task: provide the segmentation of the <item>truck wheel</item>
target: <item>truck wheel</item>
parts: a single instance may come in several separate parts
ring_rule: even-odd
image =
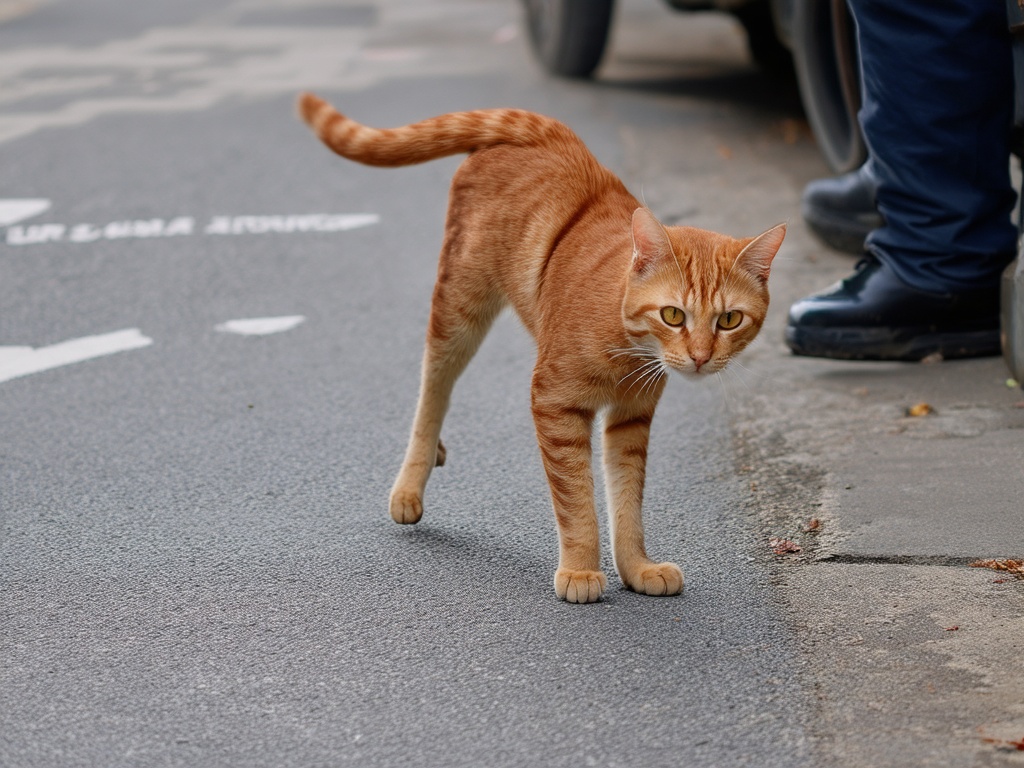
[[[858,169],[866,159],[867,153],[857,116],[860,105],[859,60],[853,23],[843,0],[796,0],[792,20],[792,47],[797,80],[804,109],[823,155],[832,170],[839,174]]]
[[[598,66],[607,43],[613,8],[615,0],[524,0],[527,27],[533,51],[545,69],[552,74],[565,77],[580,78],[589,77]]]

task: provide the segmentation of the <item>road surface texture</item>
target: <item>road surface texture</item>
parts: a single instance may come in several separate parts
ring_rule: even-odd
[[[791,86],[759,74],[750,63],[740,26],[724,15],[676,16],[651,0],[623,4],[608,60],[594,82],[552,82],[531,60],[513,0],[376,0],[369,2],[254,0],[129,4],[107,0],[0,0],[0,161],[4,170],[0,240],[0,765],[11,768],[79,766],[940,766],[1024,764],[1013,744],[1024,737],[1024,581],[965,564],[976,557],[1021,557],[1021,397],[998,360],[927,366],[857,366],[791,359],[780,342],[786,303],[841,276],[852,263],[813,242],[796,213],[802,184],[825,172]],[[514,105],[562,118],[664,220],[751,236],[784,219],[791,227],[772,281],[775,305],[761,341],[719,380],[671,382],[654,423],[645,511],[652,555],[681,562],[688,579],[683,596],[655,600],[626,591],[613,575],[603,601],[582,607],[557,601],[551,583],[557,555],[553,517],[529,414],[532,342],[512,316],[502,317],[458,386],[444,433],[449,462],[432,476],[423,522],[400,528],[388,518],[387,496],[409,429],[449,182],[459,158],[394,171],[360,167],[329,154],[294,117],[294,97],[313,89],[364,123],[391,127],[452,110]],[[802,552],[776,556],[766,544],[772,536],[799,541]],[[909,419],[902,409],[923,400],[936,408],[928,419]]]

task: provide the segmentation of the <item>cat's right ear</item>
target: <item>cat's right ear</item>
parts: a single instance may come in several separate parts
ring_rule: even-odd
[[[641,207],[635,210],[632,217],[632,241],[633,245],[632,268],[633,272],[640,275],[646,274],[657,264],[666,259],[673,257],[672,247],[665,229],[648,209]]]

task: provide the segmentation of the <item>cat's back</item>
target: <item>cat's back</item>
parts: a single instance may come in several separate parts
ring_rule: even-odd
[[[451,186],[447,227],[474,241],[471,249],[487,262],[528,328],[536,334],[534,314],[549,272],[588,271],[599,265],[602,248],[566,247],[588,241],[588,234],[597,235],[594,245],[606,243],[608,230],[627,233],[629,218],[637,203],[619,179],[597,160],[578,137],[567,128],[553,141],[525,146],[501,144],[472,152],[455,173]]]

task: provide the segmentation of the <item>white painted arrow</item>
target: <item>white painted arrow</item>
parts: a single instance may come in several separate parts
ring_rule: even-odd
[[[152,339],[142,335],[138,329],[127,329],[122,331],[70,340],[39,348],[34,348],[23,346],[12,346],[0,347],[0,383],[19,377],[86,360],[119,352],[145,347],[153,343]]]
[[[8,226],[37,215],[49,209],[52,203],[47,199],[0,199],[0,226]]]

